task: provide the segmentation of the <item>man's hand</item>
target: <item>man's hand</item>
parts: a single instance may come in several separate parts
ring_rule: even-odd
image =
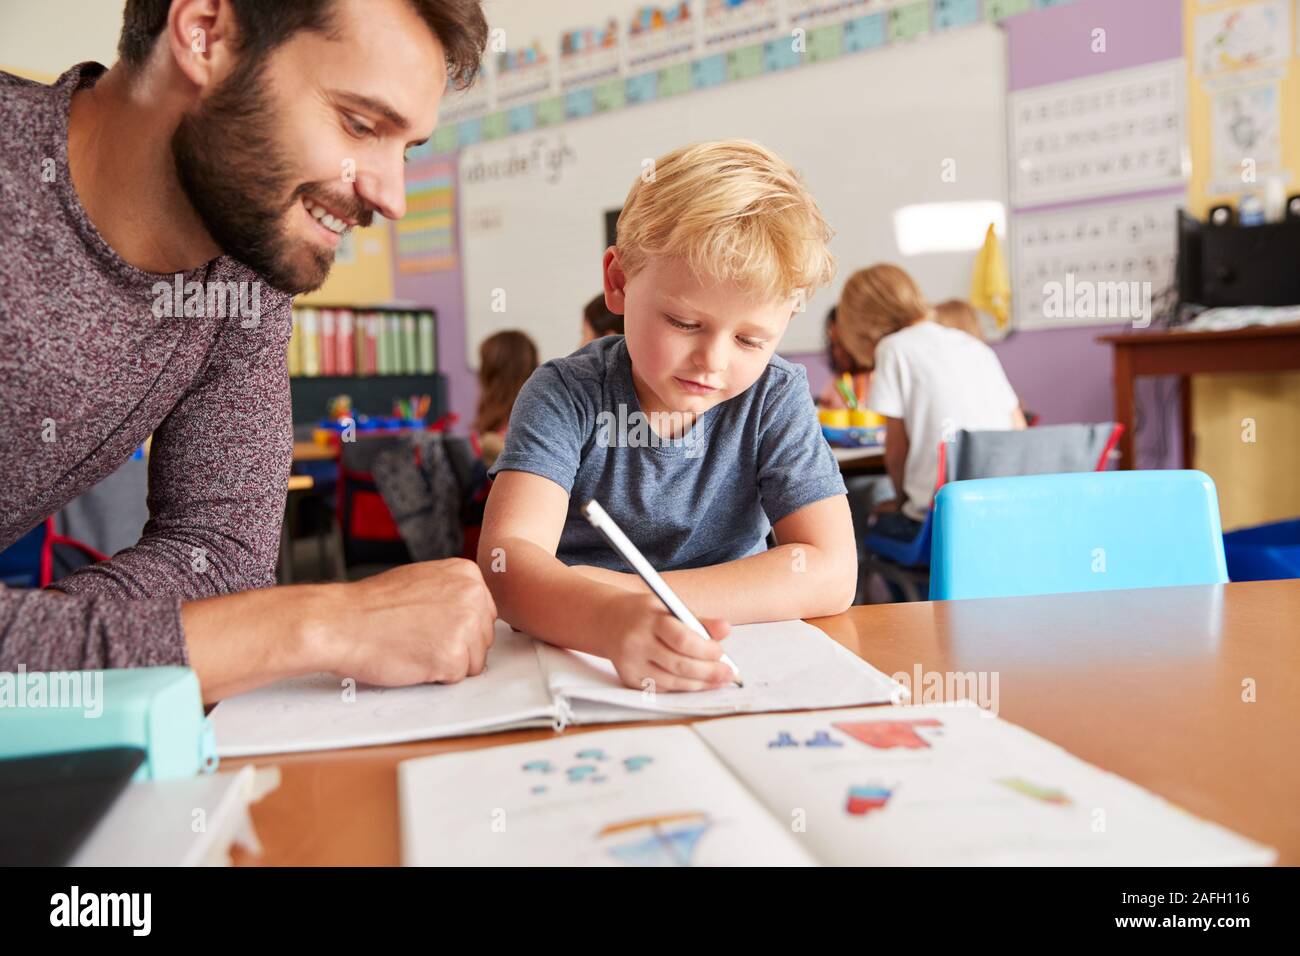
[[[493,639],[496,607],[475,563],[459,559],[409,564],[358,582],[269,588],[184,603],[182,621],[190,664],[199,678],[206,704],[288,677],[327,671],[365,683],[394,686],[434,682],[450,683],[481,673]]]
[[[493,642],[496,607],[476,564],[459,558],[402,566],[361,581],[339,586],[322,607],[323,615],[316,623],[317,637],[329,670],[340,676],[355,678],[358,682],[388,686],[428,683],[454,683],[483,671],[488,650]]]

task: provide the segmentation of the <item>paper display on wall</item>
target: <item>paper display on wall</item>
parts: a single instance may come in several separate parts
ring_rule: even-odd
[[[1012,300],[1019,329],[1129,322],[1140,329],[1149,324],[1153,300],[1174,282],[1177,241],[1176,211],[1182,202],[1182,192],[1156,198],[1074,206],[1069,208],[1017,215],[1013,223],[1012,246],[1016,270]]]
[[[1250,183],[1262,182],[1266,175],[1277,172],[1281,167],[1281,99],[1279,86],[1275,81],[1254,85],[1246,85],[1220,90],[1211,94],[1211,149],[1212,177],[1211,192],[1221,194],[1238,193]]]
[[[1290,52],[1291,18],[1287,0],[1268,0],[1262,2],[1201,14],[1196,17],[1194,29],[1195,57],[1194,64],[1196,73],[1203,78],[1234,71],[1272,65],[1284,66]]]
[[[1020,207],[1181,185],[1184,180],[1185,106],[1184,62],[1180,59],[1022,90],[1011,95],[1010,117],[1013,158],[1013,205]]]

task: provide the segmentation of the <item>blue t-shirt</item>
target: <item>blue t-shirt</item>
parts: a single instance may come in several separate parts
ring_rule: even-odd
[[[607,335],[566,357],[545,362],[526,382],[514,404],[503,451],[489,472],[524,471],[550,479],[569,492],[569,507],[556,556],[567,565],[593,565],[623,571],[629,570],[581,514],[579,508],[595,497],[658,571],[712,566],[764,551],[769,526],[812,502],[847,493],[839,469],[821,430],[803,367],[775,356],[751,388],[701,414],[690,431],[678,439],[658,438],[639,409],[625,338]]]

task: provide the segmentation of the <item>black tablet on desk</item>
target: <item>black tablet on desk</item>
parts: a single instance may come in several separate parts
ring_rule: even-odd
[[[122,747],[68,752],[0,760],[0,865],[66,865],[131,780],[146,756],[142,749]]]

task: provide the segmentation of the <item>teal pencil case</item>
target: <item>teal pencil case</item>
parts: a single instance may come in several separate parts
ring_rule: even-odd
[[[135,747],[147,755],[133,780],[169,780],[216,770],[217,762],[215,736],[204,711],[197,675],[185,666],[83,671],[27,672],[20,667],[17,672],[0,672],[0,759],[115,747]]]

